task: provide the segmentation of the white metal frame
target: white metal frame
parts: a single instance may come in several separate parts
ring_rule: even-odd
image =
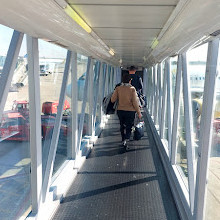
[[[102,101],[104,97],[103,96],[104,77],[104,63],[102,62],[100,62],[99,69],[100,73],[99,74],[99,85],[98,89],[99,87],[98,92],[98,103],[100,103],[100,108],[98,110],[98,115],[100,115],[100,119],[102,124],[103,113],[102,108]]]
[[[113,89],[114,85],[114,80],[115,70],[114,72],[115,69],[112,65],[111,78],[111,91],[109,92],[112,92],[114,88]]]
[[[114,73],[114,69],[111,65],[110,77],[109,75],[110,78],[109,83],[109,93],[112,92],[113,84],[113,77]]]
[[[168,144],[169,158],[171,158],[171,142],[172,120],[172,108],[173,104],[172,95],[172,82],[170,68],[170,58],[169,58],[165,61],[167,76],[167,116],[168,136]]]
[[[160,98],[159,100],[160,90],[160,73],[161,69],[160,68],[160,64],[157,64],[157,74],[156,79],[157,83],[156,88],[156,95],[155,110],[155,125],[158,125],[158,122],[159,110],[160,112],[159,108],[159,104]]]
[[[27,35],[27,43],[28,65],[28,74],[29,96],[29,102],[30,134],[30,145],[31,167],[31,187],[32,209],[32,213],[36,214],[41,204],[42,176],[42,144],[41,135],[41,110],[40,105],[41,107],[40,96],[40,86],[39,65],[38,38],[33,38]]]
[[[162,100],[162,87],[161,89],[162,85],[162,78],[161,80],[162,75],[160,74],[162,74],[161,67],[161,63],[159,63],[158,66],[158,91],[159,89],[158,94],[158,112],[157,121],[159,126],[160,126],[161,120],[161,116]],[[160,133],[160,128],[159,131]]]
[[[72,130],[72,144],[69,155],[70,155],[70,158],[75,159],[78,152],[77,144],[78,138],[78,96],[77,77],[77,53],[73,52],[72,52],[71,67],[71,102],[72,120],[72,124],[71,122]]]
[[[187,158],[187,159],[188,181],[190,202],[191,212],[193,212],[194,204],[195,183],[195,173],[193,164],[195,156],[195,150],[193,144],[193,136],[192,138],[193,130],[193,126],[192,122],[193,122],[192,116],[191,97],[189,85],[189,77],[187,73],[187,66],[186,53],[182,53],[182,68],[183,88],[184,109],[185,133],[186,137]]]
[[[106,64],[105,75],[105,85],[103,89],[104,89],[104,97],[108,94],[109,86],[109,82],[108,84],[109,80],[109,73],[110,75],[109,70],[109,66],[110,65]]]
[[[100,77],[100,76],[102,64],[101,62],[98,62],[98,67],[96,71],[97,71],[97,79],[95,83],[95,93],[92,95],[96,94],[95,96],[94,103],[93,118],[94,118],[93,125],[93,133],[95,133],[95,127],[96,119],[97,105],[99,97],[98,93],[99,94]]]
[[[153,100],[152,93],[153,93],[152,90],[152,66],[147,73],[149,74],[147,74],[148,76],[148,91],[147,96],[148,94],[148,99],[149,113],[152,115],[151,109],[152,107],[151,108],[152,104],[152,98]]]
[[[162,110],[161,115],[160,130],[160,136],[162,140],[164,137],[165,120],[166,111],[167,95],[167,72],[166,68],[165,68],[163,80],[162,97]]]
[[[200,149],[198,157],[197,170],[196,187],[195,198],[194,215],[194,219],[199,220],[204,218],[206,192],[207,180],[208,165],[210,153],[211,144],[212,136],[212,123],[214,111],[215,95],[215,90],[217,74],[218,48],[219,50],[219,39],[216,39],[211,42],[209,42],[206,71],[204,90],[203,105],[201,120],[200,139],[199,145]]]
[[[151,67],[151,72],[150,85],[150,89],[149,87],[150,91],[150,95],[151,99],[150,104],[150,113],[152,117],[153,115],[153,108],[154,94],[154,84],[153,86],[154,78],[154,67]]]
[[[118,83],[121,83],[122,73],[120,66],[118,69]]]
[[[105,97],[106,93],[106,86],[107,76],[108,70],[108,66],[105,62],[103,65],[103,81],[102,90],[103,88],[102,93],[102,99]]]
[[[118,67],[114,67],[114,81],[113,88],[114,90],[115,86],[118,82],[117,83],[118,73]]]
[[[91,136],[92,136],[93,132],[94,119],[93,115],[94,109],[94,59],[92,59],[92,65],[90,65],[89,76],[88,90],[89,90],[88,96],[89,112],[88,131],[88,135]]]
[[[155,65],[154,76],[154,121],[155,125],[157,125],[157,121],[158,109],[158,65]]]
[[[156,104],[155,106],[156,96],[155,98],[156,94],[156,65],[153,66],[152,77],[152,94],[153,92],[152,96],[153,94],[152,103],[152,114],[154,122],[155,124],[155,110]]]
[[[176,84],[175,90],[174,105],[173,121],[172,132],[171,149],[171,163],[172,165],[176,164],[177,145],[177,140],[179,119],[180,100],[180,93],[182,86],[182,58],[179,54],[178,58],[177,67]]]
[[[107,93],[108,95],[111,91],[111,83],[112,79],[111,81],[112,77],[112,67],[110,64],[109,67],[108,79],[107,84],[108,82],[108,93]]]

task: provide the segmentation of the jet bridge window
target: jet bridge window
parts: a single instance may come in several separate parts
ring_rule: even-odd
[[[15,42],[16,38],[12,38],[12,35],[22,37],[24,35],[16,32],[16,35],[13,35],[13,30],[7,27],[0,25],[0,49],[1,53],[0,60],[0,81],[3,68],[6,64],[5,60],[13,58],[14,54],[12,53],[7,54],[9,48],[10,42],[14,45],[21,46],[18,57],[16,57],[16,63],[15,68],[8,92],[6,101],[4,107],[3,114],[1,118],[0,137],[0,162],[1,160],[0,168],[1,172],[0,177],[0,189],[1,207],[6,207],[1,210],[1,219],[17,219],[26,217],[31,210],[31,196],[30,167],[31,163],[30,154],[30,140],[29,111],[28,107],[24,112],[24,103],[28,103],[29,97],[27,66],[27,59],[26,38],[25,34],[21,45]],[[7,67],[11,69],[11,66]]]

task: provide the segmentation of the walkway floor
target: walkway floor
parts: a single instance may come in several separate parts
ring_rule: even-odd
[[[114,114],[109,120],[106,126],[88,158],[82,167],[79,171],[77,176],[70,189],[53,218],[53,220],[70,220],[74,219],[91,220],[95,219],[106,220],[166,220],[176,220],[180,219],[168,183],[163,167],[147,122],[146,127],[145,136],[142,140],[130,142],[131,149],[126,152],[120,145],[121,140],[119,130],[119,123],[117,118]]]

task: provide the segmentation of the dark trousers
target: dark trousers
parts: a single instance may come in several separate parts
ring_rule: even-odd
[[[134,125],[135,111],[128,111],[118,110],[117,112],[120,122],[120,129],[122,140],[122,141],[126,139],[130,139],[132,126]],[[126,130],[126,134],[125,132]]]

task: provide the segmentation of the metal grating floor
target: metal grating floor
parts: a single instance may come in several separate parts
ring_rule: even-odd
[[[87,160],[79,171],[77,176],[70,189],[54,216],[52,220],[91,220],[95,219],[104,220],[163,220],[176,220],[180,219],[168,183],[164,170],[151,133],[147,123],[146,126],[145,136],[142,140],[130,142],[130,149],[127,153],[120,145],[121,140],[119,130],[119,123],[116,116],[112,115]]]

